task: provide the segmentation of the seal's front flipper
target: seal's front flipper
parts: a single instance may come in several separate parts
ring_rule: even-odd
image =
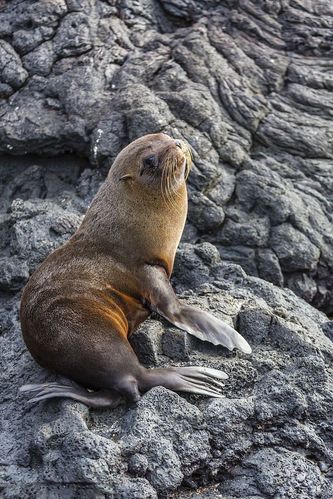
[[[200,340],[207,341],[216,345],[222,345],[231,350],[237,348],[243,352],[248,354],[252,351],[250,346],[244,338],[233,328],[205,311],[199,310],[193,307],[185,305],[181,305],[180,313],[175,317],[165,317],[171,322],[179,328],[200,339]]]
[[[146,287],[149,288],[149,295],[146,297],[151,309],[155,311],[179,328],[204,341],[208,341],[216,345],[222,345],[232,351],[235,347],[245,353],[251,353],[251,347],[243,337],[234,329],[222,321],[216,318],[209,313],[181,303],[178,300],[173,290],[165,271],[161,267],[153,266],[145,266],[145,277],[149,279],[149,285],[145,283]]]

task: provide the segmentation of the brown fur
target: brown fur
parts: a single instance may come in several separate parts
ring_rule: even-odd
[[[136,402],[141,393],[154,386],[162,385],[173,390],[221,397],[221,382],[226,376],[223,372],[208,368],[192,367],[157,369],[148,370],[140,365],[128,339],[141,322],[154,310],[178,327],[203,340],[223,345],[230,349],[237,347],[248,353],[252,350],[245,340],[232,328],[208,313],[179,302],[169,282],[177,247],[184,227],[187,211],[187,199],[186,182],[191,162],[189,147],[163,134],[151,134],[138,139],[125,148],[117,157],[106,180],[94,199],[79,229],[68,242],[51,254],[33,274],[23,293],[20,311],[23,337],[33,357],[43,366],[97,391],[92,393],[77,385],[53,383],[23,386],[20,391],[34,393],[33,402],[55,397],[70,397],[94,407],[115,407],[123,397]]]
[[[179,148],[171,138],[164,134],[157,134],[143,137],[130,144],[117,157],[106,180],[93,201],[80,227],[67,243],[55,251],[46,259],[32,276],[24,291],[21,306],[21,321],[24,340],[35,359],[43,366],[58,372],[88,386],[110,388],[126,364],[135,373],[141,369],[126,338],[151,314],[145,305],[147,294],[143,268],[145,264],[162,266],[170,277],[173,266],[175,254],[185,223],[187,208],[184,162],[188,157],[187,147]],[[177,171],[173,181],[174,193],[172,204],[162,196],[160,184],[163,168],[170,166],[170,155]],[[143,158],[155,154],[163,159],[155,178],[151,174],[143,172]]]

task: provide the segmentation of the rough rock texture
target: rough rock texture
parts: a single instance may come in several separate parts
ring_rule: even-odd
[[[156,388],[147,393],[135,407],[122,406],[115,410],[88,410],[85,406],[71,401],[57,400],[31,407],[17,393],[17,387],[26,382],[52,379],[52,375],[37,367],[22,342],[17,314],[19,294],[1,296],[1,426],[0,448],[1,456],[0,484],[3,498],[48,497],[154,498],[159,497],[250,497],[331,498],[333,488],[333,437],[332,428],[333,406],[333,325],[326,316],[295,296],[291,291],[284,291],[258,278],[247,276],[239,265],[221,262],[217,249],[208,242],[197,245],[184,244],[180,249],[175,276],[175,286],[182,299],[212,312],[230,323],[234,323],[255,349],[251,356],[233,353],[189,337],[169,326],[151,319],[141,327],[134,345],[141,359],[151,366],[201,364],[225,370],[230,376],[225,388],[226,399],[206,399],[194,396],[182,397],[161,387]],[[40,201],[40,208],[31,215],[30,201],[23,204],[27,218],[34,227],[46,231],[52,222],[49,218],[40,219],[41,206],[49,201]],[[187,288],[190,281],[195,281],[195,292]],[[78,216],[71,211],[72,223],[76,222]],[[188,491],[198,488],[202,492],[193,494]],[[185,270],[179,278],[180,265]]]
[[[333,310],[333,203],[332,52],[333,8],[330,1],[172,0],[41,0],[0,2],[0,283],[0,496],[6,498],[210,498],[333,498],[333,322],[293,293],[332,316]],[[16,394],[22,383],[53,378],[34,363],[21,340],[17,311],[22,287],[41,260],[74,232],[114,157],[127,142],[146,133],[159,131],[185,138],[193,146],[194,166],[189,179],[190,204],[189,219],[175,265],[174,284],[181,297],[233,323],[254,347],[253,356],[233,354],[194,339],[153,318],[142,326],[132,341],[140,360],[148,366],[201,364],[223,369],[230,374],[223,401],[178,395],[159,387],[148,392],[136,406],[94,412],[77,403],[57,400],[31,407]]]
[[[250,0],[119,0],[51,0],[31,1],[14,0],[0,4],[0,112],[0,152],[19,155],[36,153],[51,156],[66,152],[73,152],[84,156],[103,171],[128,141],[148,132],[164,131],[188,140],[194,150],[195,166],[190,178],[191,198],[189,218],[192,228],[191,241],[208,240],[217,245],[224,260],[240,264],[250,274],[289,288],[318,308],[333,314],[333,199],[332,52],[333,7],[330,0],[309,1],[287,0],[260,1]]]

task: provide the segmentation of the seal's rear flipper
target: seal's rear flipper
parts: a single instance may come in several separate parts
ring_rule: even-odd
[[[145,283],[145,286],[150,289],[146,299],[152,311],[155,311],[177,327],[204,341],[208,341],[216,345],[222,345],[232,351],[235,347],[245,353],[251,353],[251,347],[243,337],[234,329],[222,321],[216,318],[209,313],[195,308],[179,302],[173,290],[166,273],[161,267],[150,265],[145,267],[145,277],[149,280],[149,284]]]
[[[55,382],[39,384],[30,384],[22,386],[19,390],[20,393],[28,393],[34,395],[29,401],[29,403],[35,403],[40,401],[58,397],[70,398],[81,402],[91,407],[108,407],[115,408],[122,400],[121,396],[109,390],[100,390],[96,392],[90,392],[75,383],[66,384],[62,385]]]
[[[210,368],[194,366],[188,367],[174,367],[162,369],[157,369],[145,370],[139,384],[140,391],[146,391],[155,386],[163,386],[171,390],[175,391],[191,393],[218,398],[223,398],[222,389],[224,385],[220,380],[228,379],[228,375],[222,371]]]
[[[163,386],[173,391],[186,392],[218,398],[222,398],[222,389],[225,385],[220,381],[228,378],[227,374],[219,370],[203,367],[192,366],[188,367],[174,367],[162,369],[149,369],[141,368],[135,377],[130,375],[124,377],[125,384],[122,386],[118,383],[119,394],[111,389],[105,390],[105,389],[94,392],[90,392],[75,383],[68,380],[68,383],[62,384],[55,382],[40,384],[31,384],[23,386],[19,389],[20,393],[29,394],[33,396],[28,402],[33,403],[45,400],[58,397],[70,398],[81,402],[90,407],[98,408],[103,407],[115,408],[123,400],[129,396],[129,389],[126,385],[126,381],[133,379],[140,392],[145,392],[156,386]],[[137,391],[138,396],[130,400],[137,402],[141,396]]]

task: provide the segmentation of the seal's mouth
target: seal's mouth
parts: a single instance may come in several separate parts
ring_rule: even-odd
[[[181,149],[182,152],[184,156],[184,158],[182,166],[183,167],[185,180],[187,180],[188,177],[192,166],[192,161],[193,157],[192,155],[192,151],[190,147],[186,142],[182,141],[177,141],[177,145],[179,149]]]

